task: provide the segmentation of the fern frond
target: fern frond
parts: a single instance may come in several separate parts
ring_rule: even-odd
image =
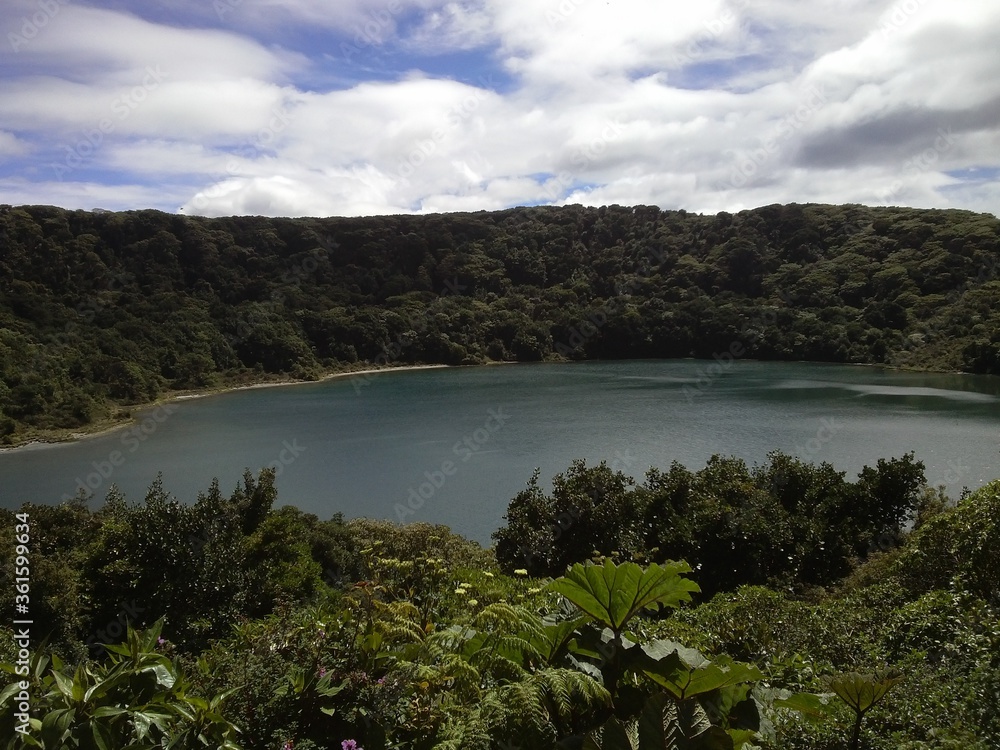
[[[501,705],[517,706],[517,710],[504,719],[500,714],[493,717],[494,721],[504,720],[509,730],[520,736],[533,738],[532,746],[546,747],[551,745],[570,728],[575,719],[592,714],[609,706],[611,701],[610,695],[602,685],[587,675],[575,670],[559,669],[547,669],[528,676],[522,681],[501,686],[493,691]]]
[[[519,635],[489,634],[467,658],[483,671],[493,674],[500,679],[519,680],[526,672],[525,665],[529,660],[542,661],[542,656],[532,644]]]
[[[529,634],[541,634],[543,630],[541,619],[533,613],[522,607],[503,602],[497,602],[484,607],[476,616],[472,622],[477,629],[493,632],[503,632],[512,634],[522,632]]]
[[[439,730],[437,742],[431,750],[491,750],[492,740],[490,728],[483,720],[482,712],[477,708],[460,715],[454,716]]]

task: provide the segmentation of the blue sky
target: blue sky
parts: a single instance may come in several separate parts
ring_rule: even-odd
[[[0,19],[0,202],[118,210],[150,207],[192,215],[351,215],[493,209],[529,204],[650,204],[699,212],[733,211],[773,203],[818,202],[965,208],[998,214],[1000,197],[1000,4],[978,0],[605,0],[292,0],[4,0]]]

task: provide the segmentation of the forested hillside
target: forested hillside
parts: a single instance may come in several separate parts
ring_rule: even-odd
[[[738,357],[868,363],[987,373],[1000,373],[1000,222],[994,216],[955,211],[790,204],[710,217],[643,207],[520,208],[490,213],[335,219],[190,218],[150,211],[88,213],[48,207],[0,207],[0,442],[12,443],[58,429],[73,429],[124,416],[129,406],[148,402],[171,390],[212,387],[277,377],[307,378],[361,364],[479,363],[491,360],[706,357],[728,352]]]

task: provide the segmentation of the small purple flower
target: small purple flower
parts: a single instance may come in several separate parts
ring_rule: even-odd
[[[385,677],[382,677],[377,680],[377,684],[382,685],[385,683]]]
[[[162,637],[158,637],[157,644],[160,646],[164,645],[167,641]]]
[[[293,745],[292,741],[286,741],[283,746],[282,750],[293,750]]]
[[[327,671],[324,666],[319,669],[319,677],[322,678],[327,674]]]
[[[359,748],[356,741],[354,739],[342,740],[342,750],[363,750],[363,748]]]

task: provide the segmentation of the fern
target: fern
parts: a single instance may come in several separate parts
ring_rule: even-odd
[[[387,643],[393,643],[420,642],[424,637],[424,632],[420,624],[421,620],[421,613],[412,603],[404,601],[397,601],[386,603],[375,601],[372,607],[379,618],[374,621],[374,629],[381,634]]]
[[[559,739],[576,733],[583,725],[592,724],[593,717],[611,706],[611,697],[605,688],[588,675],[570,669],[546,669],[528,676],[523,680],[498,687],[492,693],[500,705],[516,707],[509,713],[496,712],[491,717],[490,725],[504,728],[506,736],[514,736],[529,747],[550,747]]]
[[[489,726],[485,721],[483,707],[479,707],[452,715],[439,731],[437,741],[431,750],[490,750],[493,745],[493,738]]]

